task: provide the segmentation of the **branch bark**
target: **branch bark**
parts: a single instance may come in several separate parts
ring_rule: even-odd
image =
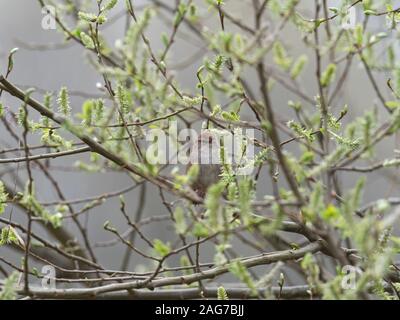
[[[165,277],[167,278],[157,279],[150,281],[137,281],[111,284],[92,288],[64,289],[54,289],[50,290],[36,289],[32,288],[30,292],[31,296],[35,298],[73,299],[88,298],[95,298],[107,293],[128,290],[142,289],[144,282],[147,289],[152,289],[174,285],[188,285],[197,281],[207,279],[213,279],[228,272],[230,268],[230,264],[222,266],[218,266],[211,269],[185,276]],[[266,265],[280,261],[295,260],[301,258],[308,253],[315,253],[321,250],[323,246],[321,241],[316,241],[305,246],[297,250],[289,250],[271,253],[268,253],[253,257],[241,259],[241,262],[245,267],[249,268],[261,265]]]

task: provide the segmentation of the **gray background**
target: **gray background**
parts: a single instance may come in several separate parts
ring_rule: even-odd
[[[102,80],[88,63],[82,48],[75,45],[56,50],[29,50],[29,44],[61,44],[63,40],[61,35],[56,31],[41,29],[42,16],[36,0],[0,0],[0,69],[3,73],[7,64],[6,56],[11,48],[16,47],[21,48],[15,57],[15,67],[10,79],[17,84],[57,91],[63,86],[67,86],[71,91],[75,90],[97,94],[96,83]],[[123,174],[115,173],[89,174],[59,171],[55,173],[67,198],[72,199],[95,195],[126,187],[131,183]],[[355,63],[342,95],[332,107],[338,112],[345,102],[350,106],[349,120],[378,104],[375,93],[367,79],[365,72],[358,63]],[[109,220],[121,231],[125,230],[126,225],[118,210],[118,199],[113,199],[90,213],[90,225],[89,232],[92,242],[109,240],[113,237],[102,229],[104,221]],[[369,201],[385,196],[397,196],[399,189],[396,170],[371,175],[366,188],[365,199]],[[198,50],[198,46],[192,38],[191,44],[181,40],[172,48],[171,64],[179,63]],[[111,268],[118,268],[124,247],[120,245],[112,248],[96,249],[101,262]],[[157,189],[149,187],[144,216],[165,214],[166,212],[159,199]],[[197,82],[195,72],[201,64],[201,56],[192,66],[178,72],[178,77],[187,91],[193,91]],[[274,105],[280,107],[280,115],[289,119],[292,114],[285,112],[288,100],[294,97],[279,86],[274,89],[273,96]],[[46,180],[35,173],[36,183],[40,200],[47,201],[58,199]],[[161,19],[156,19],[147,33],[157,51],[160,46],[160,31],[167,30]],[[304,51],[303,46],[297,37],[298,33],[291,33],[289,28],[281,36],[294,54]],[[125,24],[124,17],[106,29],[105,33],[111,44],[123,35]],[[170,239],[170,226],[162,226],[146,228],[146,233],[151,237],[155,237],[165,240]],[[310,93],[316,92],[315,81],[313,75],[314,65],[309,65],[306,74],[302,79],[302,86]],[[379,156],[393,156],[393,150],[398,147],[397,141],[389,140],[379,147]],[[245,22],[247,18],[247,1],[231,1],[234,9]],[[137,201],[137,190],[126,195],[129,210],[133,212]],[[0,140],[3,145],[16,146],[15,142],[0,127]],[[269,182],[265,175],[258,188],[259,194],[263,195],[269,193]],[[77,159],[88,159],[86,155],[53,162],[58,165],[70,165]],[[3,101],[13,110],[17,110],[19,103],[5,94]],[[74,96],[71,100],[74,110],[79,111],[84,98]],[[352,186],[358,176],[350,173],[343,185]],[[209,28],[216,26],[217,20],[210,15],[207,24]],[[382,19],[373,22],[377,30],[382,29]],[[257,84],[252,79],[253,74],[248,74],[248,79],[251,84]],[[142,5],[145,1],[134,1],[135,5]],[[137,262],[132,262],[131,269],[137,268]],[[387,89],[383,86],[386,97],[390,97]],[[313,61],[313,53],[309,51],[310,61]],[[303,1],[303,5],[307,6],[311,1]],[[382,48],[380,52],[384,54],[386,49]],[[384,77],[377,77],[384,83]],[[247,249],[246,254],[253,254]],[[71,228],[70,221],[66,225]],[[20,179],[24,178],[23,171]],[[237,244],[239,251],[241,245]]]

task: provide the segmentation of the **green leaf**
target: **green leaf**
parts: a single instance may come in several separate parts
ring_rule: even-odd
[[[274,45],[273,50],[273,54],[274,62],[283,69],[283,70],[288,71],[292,64],[293,59],[288,56],[286,51],[282,44],[280,42],[276,42]]]
[[[71,108],[70,106],[68,90],[66,87],[62,87],[59,93],[57,103],[58,101],[59,111],[59,112],[66,116],[69,116],[71,112]]]
[[[232,111],[230,112],[222,111],[221,115],[225,120],[234,122],[236,121],[240,121],[240,116],[236,113]]]
[[[334,7],[329,7],[329,10],[334,14],[338,14],[339,10],[338,8]]]
[[[156,239],[153,241],[154,249],[161,257],[164,257],[168,255],[171,251],[170,245],[168,243],[166,244],[160,240],[158,239]]]
[[[90,126],[92,125],[93,115],[93,111],[95,107],[95,102],[92,100],[88,100],[86,101],[85,101],[82,107],[82,114],[80,115],[83,121],[83,124],[86,126]]]
[[[181,207],[177,207],[174,212],[174,213],[175,226],[177,233],[182,235],[186,232],[187,228],[184,212],[182,208]]]
[[[321,215],[323,219],[327,221],[334,220],[335,220],[340,217],[340,213],[339,209],[334,206],[333,204],[329,204],[327,208],[323,211]]]
[[[312,142],[315,140],[315,136],[313,134],[314,130],[312,128],[308,129],[304,128],[303,126],[296,122],[292,120],[289,120],[287,124],[289,128],[291,128],[298,136],[306,139],[310,142]]]
[[[229,300],[228,295],[224,287],[220,286],[217,290],[217,294],[218,300]]]
[[[230,266],[229,271],[245,284],[251,289],[252,294],[255,295],[257,294],[257,290],[253,280],[247,268],[239,261],[234,261]]]
[[[303,208],[303,213],[306,218],[310,221],[314,221],[316,218],[320,213],[324,206],[323,204],[322,185],[319,183],[313,187],[313,190],[310,196],[309,205],[305,208]]]
[[[306,270],[311,266],[315,263],[314,262],[313,255],[311,253],[307,253],[303,258],[301,262],[301,265],[302,269]]]
[[[110,0],[106,5],[102,7],[102,11],[109,11],[111,10],[117,5],[118,1],[119,0]]]
[[[376,15],[376,11],[372,10],[365,10],[364,13],[366,15]]]
[[[62,213],[57,213],[53,215],[44,207],[41,204],[36,198],[35,193],[35,186],[36,185],[32,184],[32,192],[30,192],[29,187],[29,182],[27,182],[25,188],[23,196],[21,200],[20,199],[20,204],[26,208],[31,211],[37,216],[43,219],[44,222],[52,224],[52,227],[56,229],[56,228],[60,227],[62,219]]]
[[[164,46],[167,47],[169,42],[169,39],[166,33],[164,31],[161,35],[161,39],[163,43]]]
[[[99,99],[95,101],[95,107],[94,105],[95,112],[95,116],[94,117],[97,122],[101,121],[104,117],[104,100],[100,99]]]
[[[323,73],[321,77],[321,85],[324,87],[326,87],[332,83],[335,77],[336,73],[337,66],[334,64],[329,64],[325,71]]]
[[[253,191],[252,189],[253,183],[254,182],[250,179],[245,178],[245,179],[240,180],[238,184],[238,196],[240,215],[242,220],[245,225],[247,225],[250,223],[251,203]]]
[[[82,11],[78,12],[78,16],[81,20],[92,23],[96,22],[98,17],[95,14],[82,12],[80,12]]]
[[[363,43],[364,39],[364,31],[363,26],[362,24],[358,24],[355,29],[354,31],[354,35],[357,45],[361,47]]]
[[[117,87],[116,95],[120,110],[124,114],[128,113],[131,109],[133,104],[131,95],[130,94],[128,90],[121,84],[120,83]]]
[[[54,214],[49,216],[48,218],[49,224],[50,222],[54,229],[60,228],[62,225],[63,220],[63,216],[61,212],[58,212]]]
[[[314,161],[315,157],[315,153],[311,151],[305,151],[302,155],[300,159],[300,163],[304,165],[306,165],[310,164]]]
[[[400,106],[400,101],[386,101],[385,104],[388,108],[392,109],[399,108]]]
[[[17,48],[13,48],[10,52],[8,57],[8,61],[7,74],[8,74],[12,71],[14,66],[14,62],[13,57],[15,53],[20,49]]]
[[[208,190],[205,200],[205,205],[208,210],[209,215],[210,227],[215,229],[219,227],[219,219],[220,215],[218,214],[220,210],[220,198],[225,189],[224,185],[220,183],[221,184],[216,184],[211,186]]]
[[[13,272],[9,277],[5,279],[4,284],[1,291],[0,292],[0,300],[15,300],[17,297],[17,287],[20,274],[19,272]]]
[[[19,240],[14,230],[15,229],[10,226],[9,226],[2,228],[0,235],[0,246],[12,244],[14,244],[18,245],[19,244]]]
[[[199,174],[200,170],[200,166],[198,164],[195,164],[191,165],[188,171],[187,175],[190,182],[195,182]]]
[[[291,75],[292,79],[296,79],[300,75],[308,61],[308,57],[306,55],[302,55],[296,60],[291,70]]]
[[[102,14],[98,16],[97,19],[97,23],[100,24],[100,25],[105,23],[106,21],[107,23],[107,17],[103,14]]]
[[[193,236],[200,238],[205,238],[209,236],[209,232],[206,226],[203,224],[199,222],[196,222],[194,225],[192,232]]]
[[[80,35],[81,40],[85,47],[92,50],[96,47],[95,46],[93,39],[88,35],[84,32],[81,32]]]

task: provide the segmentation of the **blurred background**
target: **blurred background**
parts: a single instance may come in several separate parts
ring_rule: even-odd
[[[43,15],[36,0],[0,0],[0,71],[4,72],[7,65],[7,57],[10,50],[15,47],[20,48],[15,57],[15,67],[9,79],[20,86],[37,88],[36,98],[42,96],[41,90],[57,92],[63,86],[67,86],[71,94],[71,104],[75,112],[79,112],[84,101],[90,96],[96,97],[101,93],[95,84],[103,80],[88,62],[87,56],[81,48],[72,42],[65,43],[61,34],[54,30],[43,30],[41,26]],[[78,199],[84,197],[93,196],[125,188],[132,183],[124,174],[111,172],[93,173],[74,172],[71,165],[77,160],[89,160],[87,155],[63,158],[52,162],[56,167],[54,174],[68,199]],[[196,71],[202,63],[206,49],[184,27],[171,51],[169,64],[176,67],[176,75],[186,92],[195,92],[197,83]],[[353,119],[364,112],[378,106],[378,101],[364,70],[359,63],[355,62],[340,96],[332,105],[333,110],[340,111],[345,103],[349,106],[348,120]],[[108,220],[122,232],[127,229],[126,223],[119,211],[119,199],[115,197],[89,213],[88,232],[92,243],[100,243],[113,239],[112,235],[103,229],[104,222]],[[364,199],[368,202],[384,197],[397,196],[399,192],[398,170],[386,170],[368,176]],[[111,46],[123,37],[127,19],[121,13],[124,1],[120,1],[118,8],[111,15],[113,22],[105,27],[103,31]],[[99,247],[94,250],[101,263],[111,269],[120,267],[125,246],[117,245],[112,247]],[[272,93],[273,103],[282,118],[289,120],[293,115],[287,105],[288,100],[298,100],[289,92],[277,84]],[[158,189],[148,185],[143,216],[147,217],[167,214],[159,196]],[[162,16],[153,19],[147,32],[153,47],[156,51],[161,48],[160,33],[170,29],[166,24],[171,18],[162,11]],[[314,52],[306,50],[298,34],[289,27],[280,36],[293,56],[302,53],[308,54],[312,63]],[[35,172],[36,187],[39,199],[44,202],[57,200],[57,196],[47,180]],[[144,230],[149,237],[172,241],[173,226],[160,224],[151,224]],[[225,0],[230,12],[248,24],[252,23],[247,12],[249,1],[235,0]],[[313,96],[317,93],[314,72],[314,64],[310,63],[300,82],[303,90]],[[394,150],[399,146],[398,141],[388,140],[379,146],[378,153],[381,159],[394,156]],[[199,1],[207,18],[204,25],[211,30],[219,24],[214,12],[207,8],[204,1]],[[138,203],[140,189],[137,188],[126,195],[128,212],[135,212]],[[0,149],[16,147],[17,144],[0,125]],[[270,193],[270,184],[267,177],[269,172],[264,172],[258,187],[260,197]],[[384,18],[372,18],[370,25],[371,31],[386,31]],[[4,93],[2,99],[6,107],[16,111],[20,103]],[[352,187],[359,176],[349,173],[343,181],[343,188]],[[256,253],[238,241],[234,245],[237,252],[244,252],[248,255]],[[391,98],[386,86],[387,75],[377,75],[385,96]],[[301,4],[305,13],[309,12],[312,17],[311,5],[315,1],[303,0]],[[15,253],[1,247],[0,251],[2,255],[16,259]],[[255,75],[250,72],[245,76],[250,84],[255,86],[258,82],[251,80]],[[132,259],[130,269],[135,270],[142,261]],[[24,216],[15,209],[15,220],[23,221]],[[140,8],[148,3],[140,0],[134,2],[134,6]],[[64,225],[76,233],[75,227],[68,220]],[[383,57],[386,53],[386,49],[383,45],[377,52]],[[25,170],[21,166],[20,179],[25,182]],[[1,172],[16,165],[5,166],[0,165]],[[186,65],[186,61],[195,56],[192,64]],[[6,173],[1,179],[12,182]],[[8,217],[10,205],[3,216]],[[339,1],[329,1],[333,7]],[[206,257],[210,252],[205,251],[201,253]],[[234,29],[228,22],[228,27]]]

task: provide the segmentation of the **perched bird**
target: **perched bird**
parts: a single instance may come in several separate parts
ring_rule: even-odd
[[[220,143],[218,135],[208,130],[202,130],[201,134],[197,138],[192,145],[190,149],[190,159],[189,166],[196,164],[199,165],[199,172],[196,179],[191,186],[194,191],[202,198],[204,198],[208,188],[219,181],[221,171],[220,158]]]

